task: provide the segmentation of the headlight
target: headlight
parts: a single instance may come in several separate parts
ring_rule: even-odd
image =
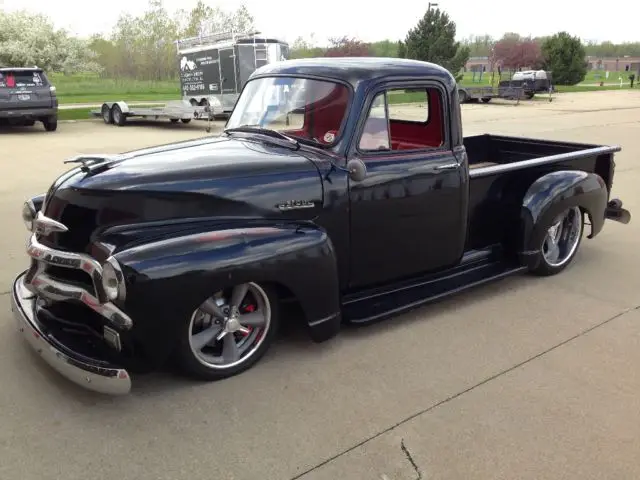
[[[24,222],[26,227],[29,231],[33,231],[34,220],[36,216],[36,212],[34,207],[31,201],[28,201],[24,203],[22,210],[22,218]]]
[[[117,261],[113,257],[109,257],[106,262],[102,265],[103,269],[102,274],[102,286],[107,298],[111,301],[118,299],[123,300],[126,294],[124,276]]]

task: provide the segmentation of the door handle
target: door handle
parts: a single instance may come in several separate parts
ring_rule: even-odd
[[[434,170],[439,170],[437,171],[444,170],[454,170],[459,168],[460,164],[456,163],[451,163],[449,164],[439,165],[434,167]]]

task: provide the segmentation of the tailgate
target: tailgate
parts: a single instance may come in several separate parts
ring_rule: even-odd
[[[53,107],[53,99],[49,83],[46,78],[41,72],[35,71],[19,71],[3,70],[0,74],[0,109],[5,110],[13,110],[43,108],[49,108]]]

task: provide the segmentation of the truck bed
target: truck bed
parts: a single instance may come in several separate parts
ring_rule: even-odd
[[[464,143],[467,153],[470,169],[499,165],[503,165],[562,154],[572,154],[603,147],[601,145],[587,144],[536,139],[483,134],[464,138]]]
[[[469,189],[469,226],[467,242],[467,249],[479,248],[503,241],[505,234],[518,226],[521,203],[527,189],[538,177],[555,170],[579,170],[597,174],[602,177],[610,192],[614,166],[613,159],[614,152],[619,151],[619,147],[504,136],[485,134],[463,138],[468,158],[470,182]]]

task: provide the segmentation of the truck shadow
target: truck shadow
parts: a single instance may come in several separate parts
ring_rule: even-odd
[[[503,279],[494,283],[481,286],[453,296],[374,323],[363,325],[344,324],[341,331],[335,338],[323,343],[315,343],[310,340],[300,313],[294,309],[289,310],[283,320],[278,337],[262,360],[249,370],[232,379],[215,382],[205,382],[186,378],[175,368],[169,365],[153,374],[134,376],[131,395],[143,397],[175,393],[184,389],[205,388],[210,387],[223,388],[226,381],[250,381],[253,375],[259,376],[275,370],[282,370],[288,365],[313,358],[315,362],[322,362],[354,342],[365,342],[394,329],[405,329],[415,323],[427,322],[438,317],[466,307],[472,307],[476,303],[494,296],[509,294],[531,286],[533,282],[545,280],[524,274]]]
[[[0,135],[8,135],[12,134],[29,135],[27,134],[36,135],[50,135],[53,133],[45,131],[45,130],[41,123],[37,123],[33,126],[13,126],[0,124]]]

